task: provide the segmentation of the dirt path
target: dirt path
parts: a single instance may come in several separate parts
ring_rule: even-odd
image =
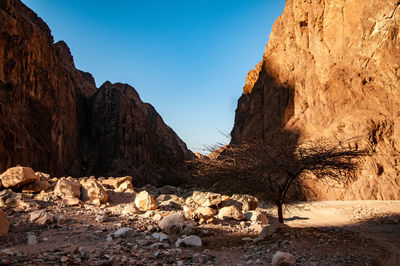
[[[374,240],[389,252],[387,255],[381,258],[382,265],[400,265],[400,226],[399,222],[400,212],[400,201],[325,201],[321,202],[294,204],[291,208],[287,210],[286,215],[287,224],[293,227],[336,227],[361,233],[364,236]]]

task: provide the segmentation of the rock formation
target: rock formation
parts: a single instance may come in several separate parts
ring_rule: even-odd
[[[66,175],[90,175],[94,172],[98,175],[114,175],[118,174],[131,175],[134,168],[139,173],[143,167],[150,168],[170,169],[193,155],[173,131],[167,127],[151,105],[142,103],[135,90],[127,85],[106,83],[97,91],[92,75],[75,69],[73,58],[67,45],[62,41],[55,43],[48,27],[35,13],[18,0],[5,0],[0,2],[0,172],[18,164],[45,171],[57,176]]]
[[[105,82],[93,96],[89,98],[86,110],[87,111],[85,141],[83,147],[87,147],[84,153],[87,157],[83,161],[86,173],[97,175],[105,173],[114,173],[114,175],[134,174],[140,167],[145,168],[146,166],[173,167],[187,159],[191,158],[193,154],[187,150],[185,143],[181,140],[172,129],[165,124],[153,106],[147,103],[143,103],[134,88],[126,84]],[[106,127],[104,121],[109,121]]]
[[[400,67],[400,37],[399,33],[400,9],[400,2],[396,0],[374,1],[353,0],[347,1],[309,1],[287,0],[283,14],[275,22],[261,62],[254,70],[250,71],[236,111],[235,124],[231,134],[233,143],[239,143],[248,138],[271,140],[283,129],[290,131],[297,136],[299,142],[312,139],[345,140],[353,139],[350,144],[361,148],[369,147],[374,154],[364,160],[357,180],[344,189],[333,189],[319,183],[310,184],[312,190],[308,193],[322,199],[400,199],[400,170],[399,166],[400,152]]]

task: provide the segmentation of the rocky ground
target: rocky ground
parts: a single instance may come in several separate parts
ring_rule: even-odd
[[[23,265],[72,265],[76,264],[97,265],[123,264],[130,265],[269,265],[278,251],[289,253],[280,255],[296,265],[395,265],[399,263],[400,237],[400,201],[321,202],[292,204],[285,212],[286,226],[276,223],[275,208],[247,195],[232,195],[228,196],[186,188],[167,186],[160,188],[149,186],[133,189],[131,177],[111,178],[52,178],[39,172],[30,177],[30,187],[39,186],[36,191],[17,185],[29,171],[20,171],[21,178],[16,178],[15,170],[12,176],[0,176],[4,187],[0,188],[0,206],[10,224],[8,231],[0,237],[0,264]],[[2,219],[0,233],[7,226]],[[39,182],[47,188],[40,190]]]

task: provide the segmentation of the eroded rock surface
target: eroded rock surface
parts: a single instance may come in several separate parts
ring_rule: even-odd
[[[151,105],[141,101],[135,89],[128,85],[106,83],[97,90],[92,74],[83,72],[75,68],[73,58],[66,43],[62,41],[55,43],[48,26],[31,10],[18,0],[3,0],[0,5],[0,140],[0,172],[18,164],[29,165],[35,169],[40,169],[55,176],[71,175],[78,176],[89,176],[93,174],[98,176],[133,175],[148,182],[159,181],[169,174],[185,160],[193,156],[179,137],[169,128]],[[151,173],[158,170],[157,176]]]
[[[399,109],[400,105],[400,42],[399,34],[400,4],[397,0],[373,1],[352,0],[348,1],[310,1],[288,0],[283,13],[274,24],[261,64],[250,72],[236,111],[235,125],[231,134],[233,144],[239,143],[247,138],[271,140],[284,128],[297,137],[299,142],[322,138],[333,141],[354,139],[350,141],[350,146],[362,148],[368,147],[372,152],[372,156],[364,160],[357,180],[345,189],[333,189],[319,183],[310,183],[309,198],[313,195],[320,199],[400,199],[400,169],[398,165],[400,145]]]

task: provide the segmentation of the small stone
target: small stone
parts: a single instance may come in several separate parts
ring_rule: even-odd
[[[68,261],[70,259],[68,257],[64,256],[62,256],[60,260],[63,264],[64,263]]]
[[[54,221],[54,216],[48,213],[43,210],[39,210],[30,213],[30,222],[35,222],[44,225],[48,225],[53,223]]]
[[[288,225],[280,223],[275,223],[277,224],[269,225],[265,226],[257,237],[257,238],[254,239],[254,242],[256,242],[264,240],[271,236],[276,232],[281,230],[290,229],[290,228]]]
[[[242,220],[245,218],[242,212],[235,206],[228,206],[220,209],[218,214],[218,218],[221,220],[229,219]]]
[[[273,256],[271,264],[274,266],[287,265],[292,265],[296,262],[295,258],[292,254],[284,252],[278,251],[273,255]]]
[[[82,206],[84,205],[82,201],[78,198],[64,197],[62,200],[63,204],[67,206]]]
[[[166,234],[162,233],[153,233],[152,236],[157,239],[157,240],[161,242],[162,241],[168,239],[168,236]]]
[[[118,238],[127,236],[129,232],[133,232],[133,229],[128,227],[122,227],[115,232],[111,235]]]
[[[245,213],[244,214],[246,220],[254,222],[261,224],[268,224],[268,220],[266,216],[261,212],[257,210],[253,210],[255,211],[249,211]]]
[[[96,221],[100,223],[103,223],[104,222],[106,218],[105,215],[96,215],[95,218]]]
[[[184,244],[190,246],[202,246],[202,243],[201,238],[195,235],[191,235],[182,239],[178,239],[175,244],[176,247],[178,247],[182,244]]]
[[[67,223],[67,218],[63,215],[55,215],[54,217],[56,221],[57,225],[62,225],[66,223]]]
[[[161,216],[163,215],[161,215],[158,213],[157,213],[153,216],[152,220],[155,221],[159,222],[163,217]]]
[[[164,217],[158,224],[161,230],[167,234],[178,234],[176,235],[183,234],[190,234],[192,230],[191,226],[189,224],[185,223],[185,219],[183,215],[181,214],[174,214]]]
[[[29,232],[27,232],[27,244],[30,245],[36,245],[38,242],[37,238],[33,233]]]
[[[158,207],[154,196],[145,191],[146,190],[142,191],[138,194],[136,195],[135,202],[136,207],[140,209],[141,210],[154,210]]]

